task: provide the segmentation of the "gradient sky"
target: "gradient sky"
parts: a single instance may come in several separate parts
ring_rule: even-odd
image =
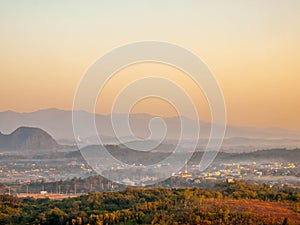
[[[71,109],[74,95],[79,80],[91,63],[110,49],[130,42],[144,40],[160,40],[178,44],[194,52],[211,68],[223,91],[227,107],[228,123],[237,125],[263,127],[278,127],[300,130],[300,0],[260,0],[238,1],[196,0],[184,1],[178,0],[160,1],[156,0],[102,1],[36,1],[0,0],[0,100],[1,98],[0,111],[9,110],[25,112],[52,107],[63,109]],[[175,111],[167,104],[154,99],[139,103],[133,111],[172,115]],[[123,83],[131,73],[139,74],[162,73],[170,77],[177,73],[174,69],[148,65],[121,71]],[[205,108],[205,102],[199,93],[185,77],[177,81],[186,86],[199,106],[201,120],[210,120],[209,112],[201,107]],[[109,113],[109,99],[113,99],[116,86],[122,83],[116,78],[115,83],[111,83],[103,93],[107,102],[99,105],[96,110],[101,113]]]

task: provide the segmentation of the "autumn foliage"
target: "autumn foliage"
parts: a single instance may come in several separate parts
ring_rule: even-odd
[[[300,203],[299,196],[296,192],[284,190],[275,190],[263,185],[250,185],[243,182],[237,182],[232,184],[218,184],[216,187],[208,189],[192,188],[174,188],[170,189],[162,188],[128,188],[123,191],[115,192],[93,193],[75,198],[56,201],[45,199],[38,199],[26,198],[22,199],[11,196],[5,195],[0,196],[0,224],[38,224],[45,225],[56,224],[73,225],[128,224],[203,224],[220,224],[224,225],[237,224],[245,225],[248,224],[300,224]]]

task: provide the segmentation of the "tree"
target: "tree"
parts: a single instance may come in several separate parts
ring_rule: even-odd
[[[284,221],[283,221],[282,225],[288,225],[289,223],[288,222],[288,218],[285,217]]]
[[[46,214],[46,224],[63,224],[65,215],[66,215],[65,212],[60,209],[56,207],[54,209],[50,209]]]

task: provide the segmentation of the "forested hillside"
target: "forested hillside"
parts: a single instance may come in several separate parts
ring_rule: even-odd
[[[270,188],[265,185],[252,185],[241,182],[237,182],[232,184],[222,183],[211,189],[189,188],[176,188],[172,189],[158,188],[128,188],[124,191],[116,192],[92,193],[72,199],[65,199],[61,201],[54,201],[47,199],[42,199],[36,200],[28,198],[20,199],[12,196],[4,195],[0,196],[0,224],[54,224],[58,225],[63,224],[76,225],[125,224],[225,224],[300,224],[300,194],[289,190],[275,190]]]

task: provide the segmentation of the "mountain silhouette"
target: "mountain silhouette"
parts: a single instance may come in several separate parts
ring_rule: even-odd
[[[20,127],[10,134],[2,134],[0,131],[0,150],[55,150],[59,148],[59,144],[46,132],[43,130],[39,128],[27,127]]]
[[[98,137],[87,124],[92,118],[95,122],[98,132],[104,144],[119,144],[120,142],[117,138],[111,123],[111,115],[94,114],[84,111],[74,111],[80,120],[79,126],[82,134],[74,138],[72,122],[72,111],[51,108],[32,112],[22,113],[10,111],[0,112],[0,130],[4,133],[10,133],[19,127],[23,126],[30,127],[38,127],[48,132],[58,143],[72,145],[75,143],[75,139],[83,142],[88,145],[93,144],[98,144]],[[238,146],[242,145],[253,146],[257,150],[257,146],[270,147],[299,147],[300,132],[278,128],[263,128],[239,126],[235,126],[228,124],[225,138],[229,140],[225,141],[231,146],[233,144]],[[130,126],[133,132],[137,137],[146,138],[151,134],[149,127],[149,121],[155,116],[147,114],[130,114]],[[167,133],[164,141],[171,143],[177,143],[180,135],[180,118],[176,117],[165,117],[164,120],[167,126]],[[187,125],[187,135],[195,133],[190,127],[196,123],[200,123],[200,138],[206,139],[209,137],[211,129],[211,122],[197,121],[189,118],[181,117]],[[125,141],[120,143],[134,141],[126,130],[120,130],[120,135]],[[128,116],[125,114],[115,114],[117,120],[123,120]],[[151,131],[156,134],[159,128],[154,127]],[[262,145],[265,141],[262,139],[268,139],[266,144]],[[273,141],[279,139],[281,141]],[[297,140],[296,144],[293,140]]]

